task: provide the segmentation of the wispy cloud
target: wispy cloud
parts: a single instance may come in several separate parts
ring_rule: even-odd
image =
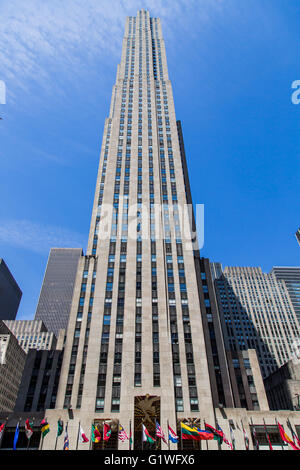
[[[223,0],[153,0],[84,0],[71,0],[44,2],[40,0],[17,0],[10,2],[2,2],[0,9],[1,24],[0,33],[0,78],[8,82],[8,94],[18,91],[28,91],[31,82],[48,89],[51,83],[56,93],[64,93],[62,85],[58,88],[53,86],[53,81],[58,70],[63,70],[70,78],[78,75],[83,67],[98,67],[107,60],[116,62],[120,56],[120,46],[124,31],[124,21],[126,16],[135,15],[137,10],[141,8],[149,9],[151,16],[160,16],[163,22],[165,35],[175,38],[179,27],[191,34],[209,20],[212,14],[223,5]],[[101,72],[105,75],[105,66]]]
[[[44,254],[48,252],[51,247],[85,247],[86,243],[86,238],[84,235],[62,227],[50,225],[44,225],[28,220],[21,220],[12,219],[0,221],[0,242],[29,250],[37,253]]]

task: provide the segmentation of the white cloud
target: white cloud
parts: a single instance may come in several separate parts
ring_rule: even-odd
[[[0,221],[0,242],[18,247],[24,248],[28,250],[43,254],[48,253],[51,247],[84,247],[86,244],[86,237],[83,235],[65,228],[56,226],[39,224],[28,220],[9,219]]]
[[[192,36],[207,22],[215,10],[219,8],[224,0],[163,0],[84,0],[52,0],[48,2],[40,0],[14,0],[0,4],[1,25],[0,32],[0,78],[7,82],[8,93],[26,92],[32,80],[47,89],[55,77],[56,71],[60,70],[69,77],[79,76],[81,67],[94,67],[98,69],[103,65],[102,73],[105,74],[105,60],[116,63],[120,58],[121,44],[124,31],[125,18],[129,15],[136,15],[137,9],[144,8],[150,11],[151,16],[158,16],[162,19],[164,36],[175,39],[179,27]]]

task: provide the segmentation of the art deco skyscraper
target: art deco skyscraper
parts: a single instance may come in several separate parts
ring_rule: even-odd
[[[68,429],[70,441],[76,441],[78,421],[88,429],[92,422],[118,421],[128,430],[132,426],[135,449],[140,446],[142,419],[150,433],[155,434],[155,418],[166,431],[168,422],[176,430],[176,420],[185,417],[202,418],[214,424],[214,416],[202,324],[193,250],[190,231],[181,223],[180,212],[189,200],[189,190],[186,186],[186,167],[180,144],[182,140],[181,127],[176,120],[172,89],[168,74],[165,46],[159,18],[150,18],[148,11],[140,10],[136,17],[127,18],[122,50],[122,56],[113,90],[109,115],[105,123],[87,253],[80,259],[75,286],[56,406],[56,410],[47,410],[48,420],[66,416],[71,407],[74,420],[70,421]],[[46,444],[53,448],[50,436]]]

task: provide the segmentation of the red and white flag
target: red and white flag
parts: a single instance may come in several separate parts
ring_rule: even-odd
[[[166,444],[167,442],[165,438],[165,436],[162,429],[157,421],[156,422],[156,437],[161,438]]]
[[[81,443],[85,443],[89,441],[89,440],[85,434],[80,424],[79,431],[79,442]]]
[[[33,431],[31,427],[31,422],[30,424],[29,420],[28,418],[25,422],[25,432],[27,439],[30,439],[33,433]]]
[[[119,426],[118,439],[122,441],[123,442],[127,440],[128,438],[129,440],[129,438],[124,428],[120,423]]]
[[[3,437],[5,425],[5,423],[2,423],[0,426],[0,443],[2,438]]]

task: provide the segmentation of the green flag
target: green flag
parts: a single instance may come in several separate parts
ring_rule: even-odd
[[[60,419],[59,418],[58,423],[57,436],[60,436],[62,434],[63,430],[63,421]]]

